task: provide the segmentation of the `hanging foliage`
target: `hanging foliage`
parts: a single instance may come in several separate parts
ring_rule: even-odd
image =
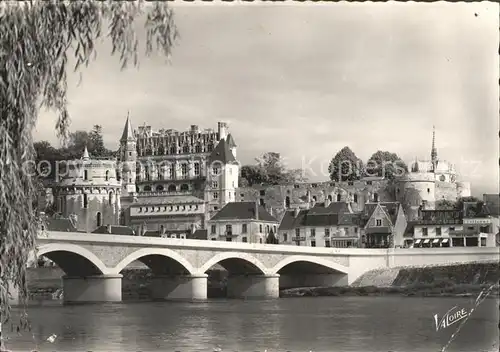
[[[56,129],[63,141],[67,136],[70,118],[67,106],[67,69],[77,70],[91,61],[96,56],[95,43],[105,29],[105,35],[112,43],[112,54],[118,55],[122,70],[131,63],[138,65],[138,41],[134,28],[138,20],[145,21],[146,37],[145,50],[147,55],[157,51],[169,58],[174,44],[178,36],[171,9],[163,2],[83,1],[27,1],[23,2],[0,2],[0,227],[0,317],[4,322],[9,316],[8,291],[12,284],[19,289],[22,301],[26,300],[26,270],[29,253],[34,250],[38,223],[34,205],[36,194],[34,178],[30,176],[34,152],[32,134],[41,107],[53,109],[59,114]],[[76,66],[68,68],[68,58],[72,54],[76,59]]]

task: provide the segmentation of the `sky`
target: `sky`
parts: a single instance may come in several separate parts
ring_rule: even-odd
[[[226,121],[238,147],[238,158],[242,164],[254,163],[257,156],[269,151],[280,152],[289,168],[303,168],[311,181],[328,180],[328,162],[343,146],[348,146],[365,162],[378,149],[396,153],[408,164],[417,158],[429,160],[434,124],[439,158],[454,163],[463,180],[471,182],[473,194],[498,193],[499,175],[499,5],[491,2],[473,3],[344,3],[320,4],[172,4],[180,36],[169,63],[161,56],[140,57],[140,67],[120,71],[118,58],[110,55],[111,47],[107,40],[97,43],[98,56],[88,68],[83,69],[81,83],[78,74],[71,73],[69,83],[69,110],[71,117],[71,130],[90,130],[94,124],[102,125],[106,147],[117,149],[128,111],[134,128],[145,123],[154,128],[188,130],[190,125],[217,129],[217,121]],[[56,114],[42,110],[35,130],[35,138],[59,145],[55,132]],[[142,25],[137,25],[139,38],[146,39]]]

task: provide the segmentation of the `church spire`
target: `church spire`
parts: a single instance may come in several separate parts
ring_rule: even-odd
[[[431,161],[434,168],[436,167],[437,161],[437,150],[435,144],[435,126],[433,126],[432,144],[431,153]]]
[[[130,139],[134,139],[132,127],[130,121],[129,111],[127,114],[127,118],[126,122],[121,139],[119,140],[122,141],[126,141]]]

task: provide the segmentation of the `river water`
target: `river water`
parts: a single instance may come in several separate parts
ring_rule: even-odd
[[[319,297],[315,298],[288,298],[270,301],[215,300],[202,303],[135,303],[73,306],[49,305],[28,307],[28,313],[32,326],[31,332],[14,333],[8,322],[3,331],[8,334],[7,347],[13,351],[61,351],[144,352],[161,351],[176,352],[216,351],[247,352],[261,351],[370,352],[439,352],[459,325],[459,323],[436,333],[433,315],[437,313],[440,317],[454,306],[469,309],[475,300],[467,298],[365,297]],[[499,351],[498,337],[499,309],[497,299],[486,299],[472,315],[447,350],[457,352],[486,352]],[[58,335],[53,344],[46,339],[53,334]]]

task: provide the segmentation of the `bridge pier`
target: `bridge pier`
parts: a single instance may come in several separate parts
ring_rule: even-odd
[[[122,275],[98,275],[100,276],[79,277],[63,276],[63,303],[87,303],[110,302],[122,302]]]
[[[280,275],[277,274],[273,275],[229,275],[227,283],[227,294],[228,298],[260,299],[272,299],[279,298],[279,281]]]
[[[151,285],[152,291],[152,298],[156,300],[169,300],[192,301],[207,300],[207,291],[208,275],[204,274],[199,275],[189,275],[167,276],[153,276]]]
[[[280,289],[285,289],[303,287],[324,287],[345,286],[349,286],[348,278],[348,274],[338,273],[331,273],[327,274],[302,274],[280,275]]]

